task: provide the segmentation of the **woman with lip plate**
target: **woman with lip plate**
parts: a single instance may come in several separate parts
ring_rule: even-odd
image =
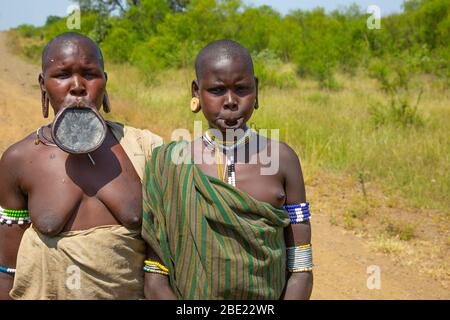
[[[145,243],[141,237],[142,207],[142,192],[141,179],[144,173],[145,157],[150,155],[152,148],[162,143],[161,138],[146,130],[140,130],[112,122],[103,125],[103,142],[94,150],[86,154],[74,154],[64,151],[53,138],[54,123],[40,128],[9,148],[3,153],[0,164],[0,299],[31,299],[144,299],[144,272],[142,268],[146,252]],[[42,72],[39,76],[42,98],[42,114],[47,118],[50,104],[58,119],[74,119],[64,129],[79,125],[75,117],[64,118],[62,112],[70,109],[76,116],[80,110],[102,122],[98,110],[103,106],[105,112],[111,111],[106,92],[107,78],[100,49],[94,41],[78,33],[63,33],[48,43],[42,54]],[[87,136],[84,126],[80,136]]]
[[[145,285],[146,298],[160,299],[309,299],[313,285],[310,216],[299,159],[295,153],[287,144],[261,136],[246,125],[258,106],[258,81],[255,77],[251,56],[245,48],[232,40],[220,40],[209,44],[199,52],[195,62],[196,78],[192,84],[191,110],[195,112],[202,111],[209,125],[202,137],[191,142],[179,141],[156,148],[146,167],[144,182],[144,214],[142,235],[151,249],[145,263],[146,276]],[[270,163],[261,160],[263,155],[270,157]]]

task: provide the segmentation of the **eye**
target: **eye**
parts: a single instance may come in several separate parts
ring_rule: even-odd
[[[236,92],[239,93],[247,93],[250,89],[250,87],[246,86],[237,86],[236,88]]]
[[[206,90],[210,93],[211,93],[215,95],[223,95],[225,93],[225,89],[226,88],[218,86],[220,87],[213,87]]]
[[[60,79],[66,79],[70,77],[70,73],[66,72],[58,72],[52,77]]]
[[[95,72],[89,71],[84,73],[84,78],[89,79],[93,79],[98,77],[98,74]]]

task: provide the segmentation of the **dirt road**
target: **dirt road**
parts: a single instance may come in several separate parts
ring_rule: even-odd
[[[313,299],[450,299],[450,293],[438,282],[417,271],[413,266],[402,266],[397,264],[388,255],[373,252],[367,240],[330,223],[328,210],[333,210],[333,202],[322,196],[321,191],[311,183],[307,188],[308,198],[322,201],[321,210],[312,211],[313,245],[315,265]],[[9,51],[6,35],[0,32],[0,154],[10,145],[47,122],[41,117],[40,94],[37,79],[40,68],[24,61]],[[376,276],[379,269],[380,281],[368,281],[372,289],[367,288],[368,278]]]

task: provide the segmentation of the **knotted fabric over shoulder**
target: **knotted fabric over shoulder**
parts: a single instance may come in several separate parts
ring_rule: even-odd
[[[110,127],[113,134],[120,144],[126,153],[142,182],[144,174],[146,161],[150,159],[153,149],[163,144],[163,139],[159,136],[145,129],[139,129],[121,124],[117,122],[106,121],[107,125]]]

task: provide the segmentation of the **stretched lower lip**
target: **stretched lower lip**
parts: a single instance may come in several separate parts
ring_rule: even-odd
[[[234,127],[240,125],[242,118],[239,118],[235,119],[230,119],[232,120],[226,119],[221,119],[222,124],[226,127]]]
[[[71,100],[73,101],[69,101],[64,104],[67,107],[88,107],[93,105],[88,101],[84,100]]]
[[[225,124],[228,126],[233,126],[237,124],[238,122],[238,120],[225,120]]]

